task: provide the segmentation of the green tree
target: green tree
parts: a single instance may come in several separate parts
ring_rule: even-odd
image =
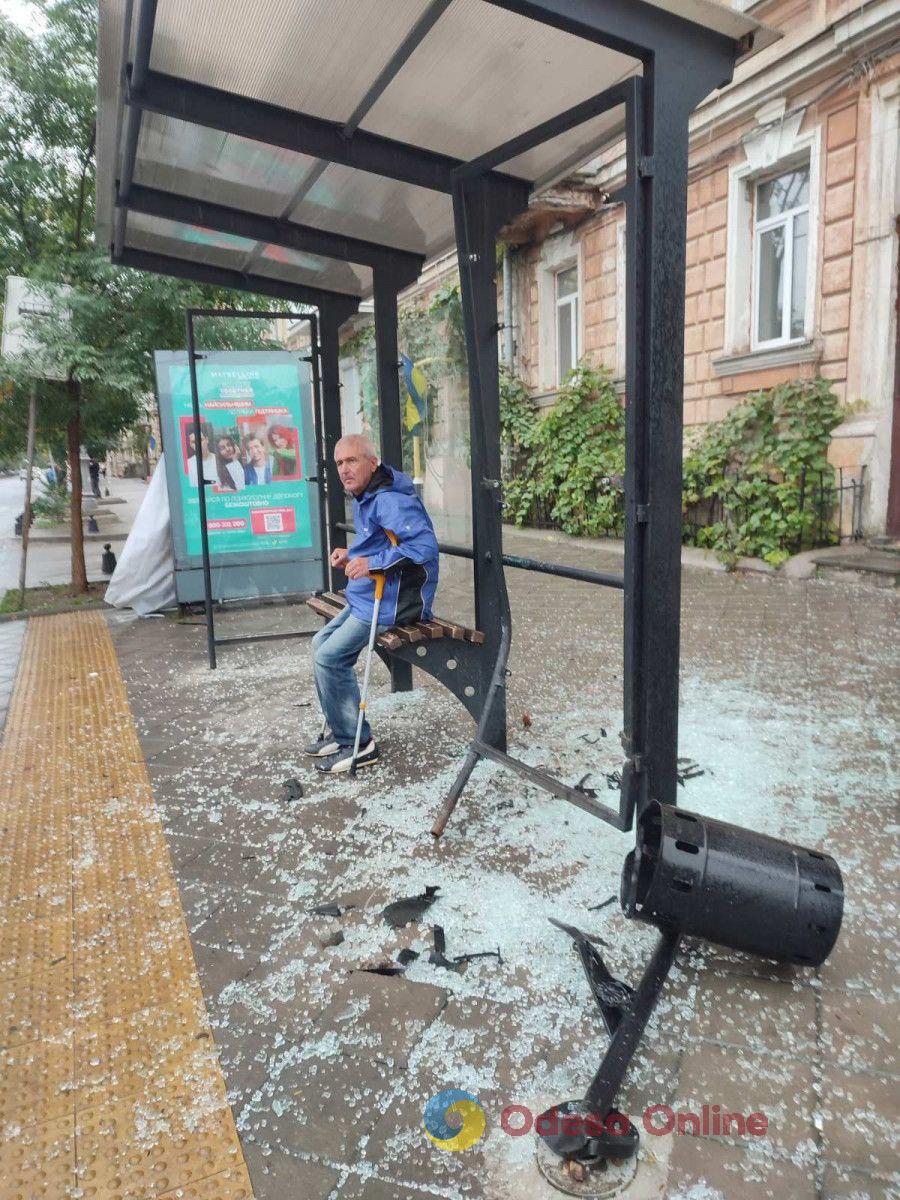
[[[0,178],[0,257],[4,274],[30,274],[35,263],[76,250],[90,242],[93,223],[96,69],[96,3],[92,0],[38,0],[35,7],[42,11],[45,26],[41,32],[26,31],[0,14]]]
[[[17,455],[24,448],[28,391],[38,379],[38,438],[60,459],[68,458],[71,494],[72,590],[79,593],[88,590],[83,547],[80,451],[83,444],[97,454],[142,419],[146,397],[153,393],[152,350],[184,346],[183,311],[185,307],[230,306],[233,294],[114,267],[94,243],[95,98],[96,92],[96,6],[94,0],[35,0],[43,18],[42,29],[25,31],[0,15],[0,177],[0,267],[3,275],[25,274],[48,294],[51,312],[29,323],[35,349],[20,361],[3,363],[5,383],[0,398],[0,455]],[[204,325],[203,340],[210,348],[259,347],[266,332],[259,321],[229,321]],[[266,308],[262,305],[242,297],[242,307]]]

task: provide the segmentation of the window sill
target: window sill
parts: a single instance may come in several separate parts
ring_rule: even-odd
[[[712,360],[713,370],[718,377],[730,376],[784,366],[818,361],[821,357],[822,351],[821,343],[814,339],[768,349],[721,356]]]

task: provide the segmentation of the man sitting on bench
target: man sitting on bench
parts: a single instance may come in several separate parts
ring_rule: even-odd
[[[386,579],[377,628],[379,634],[391,627],[430,618],[438,579],[439,552],[433,526],[409,476],[379,461],[370,440],[361,434],[341,438],[335,449],[335,461],[342,486],[353,498],[353,517],[356,535],[351,547],[332,550],[331,566],[345,570],[347,606],[312,639],[315,682],[326,725],[323,735],[304,750],[322,760],[317,769],[330,774],[348,772],[350,767],[361,698],[353,666],[368,643],[374,610],[375,582],[371,572],[385,572]],[[363,722],[356,768],[374,764],[380,755],[367,720]]]

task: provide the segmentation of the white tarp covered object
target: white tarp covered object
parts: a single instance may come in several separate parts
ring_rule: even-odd
[[[176,606],[175,565],[165,473],[164,455],[161,455],[105,594],[106,602],[118,608],[131,608],[141,616]]]

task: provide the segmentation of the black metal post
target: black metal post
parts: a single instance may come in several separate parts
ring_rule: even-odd
[[[315,482],[318,496],[320,543],[322,550],[322,579],[323,589],[328,589],[330,580],[329,572],[330,568],[329,559],[330,553],[328,541],[327,498],[324,463],[321,374],[319,357],[320,351],[318,332],[318,321],[313,317],[309,318],[310,335],[310,355],[313,389],[313,407],[315,450]]]
[[[622,737],[625,756],[621,785],[623,806],[630,815],[646,802],[647,771],[642,770],[647,736],[644,669],[645,665],[644,619],[642,600],[644,592],[645,537],[648,513],[650,466],[647,455],[647,392],[645,354],[648,312],[646,225],[647,180],[641,177],[640,166],[644,143],[643,90],[641,80],[634,79],[626,108],[626,424],[624,608],[623,689],[624,708]]]
[[[611,1106],[671,969],[680,940],[678,931],[668,931],[662,934],[631,1001],[625,1009],[602,1062],[586,1092],[585,1103],[587,1109],[605,1116]]]
[[[217,665],[212,593],[210,560],[202,447],[199,400],[196,366],[196,357],[193,320],[195,311],[188,309],[185,314],[186,326],[186,339],[192,402],[194,445],[199,504],[206,623],[208,656],[210,669],[216,669]]]
[[[384,462],[399,469],[403,470],[401,413],[400,405],[397,285],[391,274],[377,268],[373,274],[376,365],[379,411],[381,457]]]
[[[325,499],[327,514],[327,536],[326,557],[336,546],[344,544],[341,526],[346,520],[345,495],[334,460],[335,448],[342,435],[341,402],[341,387],[339,371],[339,336],[340,316],[327,304],[320,308],[319,324],[322,391],[322,439],[320,447],[320,474],[325,482]],[[325,574],[332,590],[343,588],[346,581],[343,571],[333,568],[328,562]]]
[[[485,634],[482,691],[491,708],[486,720],[479,724],[479,740],[497,750],[506,751],[506,686],[491,687],[500,654],[507,654],[511,635],[511,614],[503,567],[501,473],[497,294],[495,248],[497,234],[503,225],[526,206],[530,187],[499,185],[494,176],[455,180],[452,194],[462,302],[468,356],[475,605],[476,627]]]
[[[382,461],[402,471],[403,465],[399,370],[398,328],[398,286],[396,276],[391,272],[376,267],[373,273],[376,363],[379,409],[380,442]],[[390,665],[392,692],[412,691],[412,668],[409,663],[396,659]]]
[[[626,512],[625,731],[628,765],[623,785],[640,810],[652,798],[671,805],[677,802],[678,697],[682,518],[683,380],[688,148],[688,121],[697,101],[730,74],[731,61],[696,48],[681,62],[675,54],[655,55],[645,61],[643,82],[628,106],[628,335]]]

